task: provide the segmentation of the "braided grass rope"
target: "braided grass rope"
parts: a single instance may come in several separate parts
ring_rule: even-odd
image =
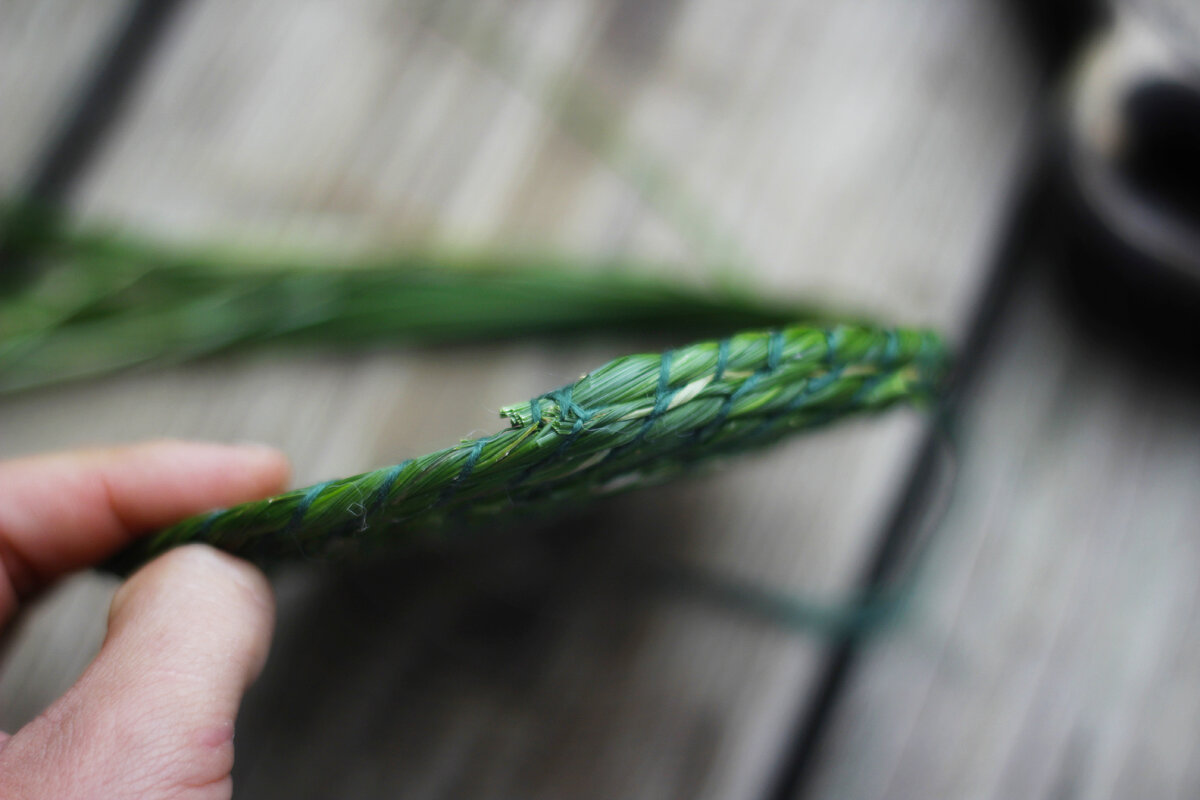
[[[397,465],[189,519],[140,541],[111,562],[110,568],[123,574],[170,547],[198,540],[266,565],[291,558],[347,558],[447,535],[459,529],[571,506],[618,490],[659,483],[704,460],[769,444],[791,433],[907,401],[922,405],[936,396],[947,366],[945,347],[932,332],[880,329],[865,323],[833,325],[828,313],[762,298],[733,286],[683,288],[614,262],[583,271],[549,259],[466,258],[416,252],[333,260],[264,251],[236,252],[217,247],[181,247],[98,226],[77,225],[53,210],[0,202],[0,236],[11,253],[40,263],[36,274],[15,277],[0,294],[0,396],[133,367],[176,362],[258,344],[356,344],[436,341],[577,332],[766,328],[661,353],[620,357],[574,383],[502,410],[508,429]]]
[[[138,542],[110,563],[111,570],[124,574],[167,549],[188,542],[204,542],[265,565],[291,558],[351,557],[443,535],[447,531],[512,514],[525,515],[668,479],[696,462],[765,445],[794,432],[814,428],[851,415],[880,411],[902,401],[924,404],[935,396],[947,364],[945,347],[933,332],[842,326],[825,328],[801,326],[743,333],[718,341],[707,341],[660,354],[631,355],[614,360],[569,385],[500,410],[510,428],[386,468],[188,519]]]

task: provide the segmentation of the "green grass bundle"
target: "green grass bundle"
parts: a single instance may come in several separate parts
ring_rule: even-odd
[[[137,543],[110,565],[122,573],[178,544],[200,540],[266,565],[293,557],[351,557],[439,536],[451,530],[577,505],[597,496],[666,480],[697,462],[770,444],[791,433],[907,401],[922,404],[936,397],[946,368],[946,350],[934,333],[825,322],[831,315],[759,299],[742,289],[679,287],[622,264],[594,264],[587,270],[554,259],[452,258],[428,252],[394,253],[352,261],[166,245],[109,230],[71,225],[56,214],[19,205],[0,208],[7,252],[37,264],[38,270],[0,295],[0,395],[127,368],[175,362],[253,345],[290,344],[345,346],[587,331],[671,331],[759,329],[670,351],[619,358],[566,386],[502,410],[508,429],[390,467],[187,520]]]
[[[658,355],[635,355],[617,359],[571,384],[502,410],[509,429],[393,466],[188,519],[138,543],[112,563],[112,569],[124,573],[171,547],[188,542],[204,542],[265,565],[285,559],[354,556],[442,535],[444,531],[579,503],[626,488],[658,483],[699,461],[768,444],[791,433],[820,426],[846,416],[879,411],[901,401],[925,401],[934,394],[945,365],[945,352],[937,336],[924,332],[839,326],[830,328],[795,327],[739,334],[727,339],[700,343]]]

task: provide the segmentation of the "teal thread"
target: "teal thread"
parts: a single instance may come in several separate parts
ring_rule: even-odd
[[[778,365],[782,351],[782,331],[772,331],[768,340],[768,354],[765,368],[757,371],[750,376],[735,390],[727,395],[713,420],[703,427],[693,432],[688,443],[692,446],[698,446],[716,434],[729,416],[736,401],[754,388],[764,375],[773,371]],[[723,340],[719,347],[717,373],[723,375],[728,359],[729,340]]]
[[[305,517],[311,508],[314,502],[330,485],[333,481],[327,481],[311,486],[301,499],[281,533],[282,535],[291,539],[295,545],[300,556],[304,558],[311,557],[307,552],[303,542],[297,534]]]
[[[402,471],[412,463],[411,459],[389,468],[373,498],[363,515],[365,519],[377,513],[387,501],[392,490]]]
[[[898,356],[900,344],[898,334],[893,330],[888,330],[885,335],[885,344],[883,358],[884,365],[890,367],[896,363]]]
[[[659,379],[655,394],[655,405],[632,442],[630,442],[630,447],[638,444],[644,439],[653,425],[669,407],[672,400],[677,390],[670,388],[670,369],[673,355],[672,351],[666,351],[661,358]]]
[[[839,326],[831,329],[827,329],[823,332],[826,343],[827,350],[825,356],[826,365],[832,369],[836,364],[836,355],[840,348],[840,336],[841,330]]]
[[[766,372],[772,372],[777,369],[781,361],[784,342],[782,331],[778,330],[773,330],[768,339]]]
[[[733,406],[738,399],[752,391],[765,374],[761,370],[749,376],[737,389],[727,395],[715,418],[701,431],[699,440],[702,441],[715,433],[724,423],[732,411]]]
[[[868,397],[871,392],[885,379],[892,376],[882,373],[871,376],[865,379],[862,384],[855,392],[850,399],[850,404],[856,407],[861,406],[864,398]]]
[[[515,489],[528,480],[536,471],[552,465],[562,458],[571,445],[583,430],[585,423],[593,416],[594,412],[584,408],[573,400],[573,384],[553,391],[542,396],[552,399],[559,407],[559,418],[569,422],[573,416],[574,421],[571,431],[566,435],[555,450],[545,458],[534,463],[510,482],[510,488]]]
[[[574,418],[573,432],[576,433],[581,430],[585,422],[592,416],[593,412],[582,407],[573,400],[573,384],[556,390],[545,395],[555,401],[559,408],[559,417],[565,421],[569,421]]]
[[[208,513],[197,532],[197,540],[202,541],[207,541],[210,533],[217,519],[224,513],[225,509],[216,509]]]
[[[714,376],[714,382],[718,382],[723,379],[726,370],[730,355],[731,341],[727,338],[721,340],[718,345],[718,356]]]
[[[372,494],[370,502],[363,506],[361,515],[350,515],[341,526],[334,529],[331,539],[342,539],[354,533],[365,531],[369,520],[377,514],[387,502],[391,492],[402,471],[412,463],[411,459],[376,472],[383,472],[381,482]]]
[[[313,503],[327,487],[332,483],[328,481],[311,486],[304,495],[294,511],[284,530],[285,533],[290,533],[298,529],[307,514]]]
[[[780,420],[800,410],[811,400],[812,396],[840,378],[844,368],[840,366],[822,375],[807,380],[799,393],[784,406],[765,418],[757,427],[747,435],[752,438],[756,438],[767,431],[774,429]]]
[[[632,440],[625,444],[612,448],[601,462],[601,466],[613,462],[641,444],[655,423],[669,407],[672,399],[678,390],[670,388],[670,370],[673,357],[673,351],[667,351],[662,356],[660,363],[659,377],[655,392],[655,405]]]
[[[435,501],[432,507],[444,506],[448,503],[470,477],[479,461],[485,444],[490,441],[491,437],[476,440],[461,470]]]

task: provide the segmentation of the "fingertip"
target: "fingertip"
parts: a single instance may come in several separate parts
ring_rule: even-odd
[[[188,545],[170,551],[137,572],[118,590],[111,605],[109,630],[99,654],[72,689],[36,720],[15,734],[0,754],[0,796],[26,796],[5,789],[37,787],[38,796],[139,797],[228,796],[235,721],[243,693],[260,672],[267,656],[274,618],[274,598],[265,576],[251,565],[202,545]],[[9,787],[5,782],[5,765],[24,765],[21,771],[9,770]]]
[[[228,446],[239,451],[246,464],[246,469],[253,475],[257,476],[262,483],[263,494],[275,494],[285,489],[291,479],[291,465],[285,454],[277,448],[266,444],[255,442],[243,442]]]
[[[181,637],[205,636],[220,641],[220,649],[242,663],[241,689],[256,679],[265,663],[275,616],[274,594],[265,575],[251,564],[203,544],[190,544],[172,549],[135,572],[115,593],[109,611],[109,638],[118,636],[124,626],[144,626],[147,619],[161,618],[164,625],[184,614],[194,620],[186,629],[174,624],[174,632]]]
[[[101,451],[97,454],[102,462],[143,465],[160,475],[184,475],[190,477],[193,493],[228,498],[234,503],[281,492],[287,485],[291,474],[290,462],[282,451],[272,446],[257,442],[223,443],[180,439],[162,438],[110,451]]]
[[[52,454],[0,462],[0,622],[6,617],[19,599],[65,573],[105,560],[140,535],[199,513],[273,495],[285,490],[291,473],[287,459],[281,451],[259,443],[225,444],[160,438],[151,442],[91,450]]]

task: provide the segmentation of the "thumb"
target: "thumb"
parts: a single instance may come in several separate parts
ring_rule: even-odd
[[[34,721],[13,735],[0,750],[0,798],[230,798],[233,757],[233,725],[244,690],[260,671],[267,653],[273,620],[273,598],[265,578],[254,567],[204,546],[194,545],[173,550],[136,573],[117,591],[111,606],[107,636],[102,649],[74,687]]]

